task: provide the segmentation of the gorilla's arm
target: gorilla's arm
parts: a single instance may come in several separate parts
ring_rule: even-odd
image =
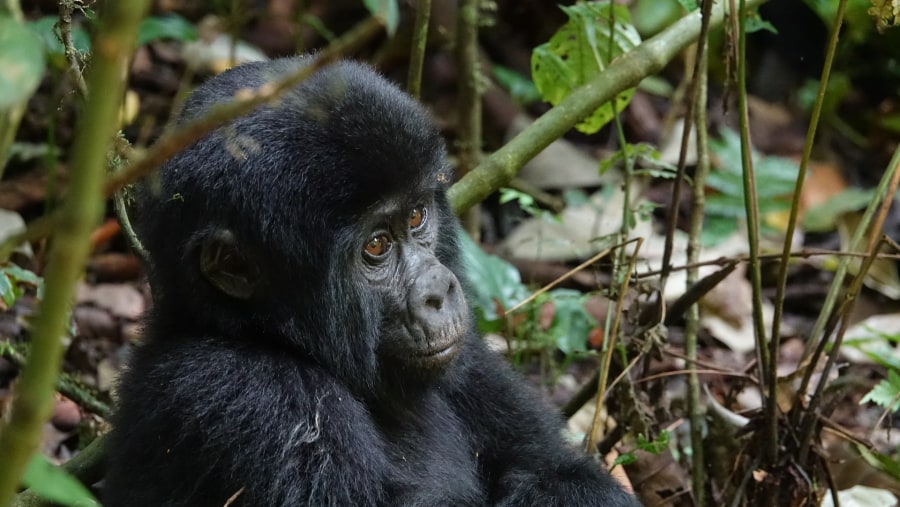
[[[514,373],[502,358],[489,351],[478,338],[467,343],[467,349],[463,354],[465,373],[459,380],[458,389],[451,397],[467,426],[471,428],[491,504],[503,506],[595,506],[600,498],[604,507],[639,507],[637,500],[625,492],[615,480],[590,458],[573,450],[562,440],[560,419],[551,415],[553,410],[540,401],[534,391],[523,385],[524,379]]]
[[[106,482],[106,505],[153,506],[221,506],[237,492],[236,505],[254,506],[271,505],[360,506],[381,504],[383,477],[390,468],[371,420],[359,402],[324,372],[283,352],[211,339],[157,342],[138,348],[129,371],[140,373],[142,378],[123,383],[122,402],[112,449],[117,449]]]

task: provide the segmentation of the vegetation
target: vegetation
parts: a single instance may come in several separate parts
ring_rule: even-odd
[[[166,6],[167,2],[103,2],[60,0],[56,15],[14,0],[0,0],[0,209],[6,202],[3,192],[39,172],[39,198],[7,210],[28,225],[0,225],[0,325],[0,357],[0,505],[96,505],[92,489],[102,472],[104,420],[113,401],[109,387],[100,387],[97,363],[130,346],[120,323],[138,318],[117,313],[115,348],[105,344],[104,359],[78,362],[77,346],[96,343],[71,312],[85,301],[75,290],[85,274],[96,277],[98,255],[115,250],[117,262],[131,262],[142,250],[128,223],[128,186],[213,129],[278,97],[319,68],[341,57],[367,59],[393,75],[400,69],[408,90],[431,106],[446,127],[459,178],[448,193],[469,234],[463,241],[480,329],[522,369],[541,372],[539,384],[551,395],[566,377],[575,383],[558,403],[567,417],[580,413],[590,422],[569,424],[575,440],[602,457],[614,450],[644,503],[667,501],[674,505],[813,505],[845,488],[835,457],[845,447],[892,491],[900,491],[900,457],[888,431],[900,403],[898,243],[900,216],[892,206],[900,181],[900,72],[895,48],[900,40],[900,0],[812,0],[757,12],[763,0],[697,1],[570,2],[551,11],[514,2],[365,0],[273,2],[263,12],[241,1]],[[269,56],[316,50],[311,67],[222,104],[205,117],[176,127],[166,124],[193,84],[212,71],[264,55],[247,41],[267,41]],[[592,155],[606,149],[589,173],[589,183],[542,186],[524,176],[526,164],[563,143]],[[76,402],[84,415],[66,437],[76,441],[73,458],[41,452],[43,424],[59,415],[59,393]],[[765,59],[795,49],[770,42],[795,34],[814,50],[784,61],[818,63],[813,69],[774,68]],[[821,196],[827,163],[844,166],[847,178]],[[820,37],[800,24],[779,24],[780,9],[818,21]],[[502,108],[539,115],[520,129],[500,120]],[[520,221],[530,249],[521,250],[499,223]],[[886,319],[885,329],[859,322],[860,301]],[[759,105],[765,93],[785,95],[772,101],[787,120]],[[109,200],[121,224],[104,220]],[[665,467],[672,472],[666,479],[648,473]],[[810,290],[811,298],[791,293],[794,286]],[[794,81],[777,89],[778,75]],[[543,165],[544,176],[561,167]]]

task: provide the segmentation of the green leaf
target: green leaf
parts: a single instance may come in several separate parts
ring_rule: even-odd
[[[569,21],[555,33],[548,42],[536,47],[532,54],[532,78],[543,99],[556,106],[575,89],[587,83],[606,68],[613,59],[639,45],[642,38],[631,24],[629,12],[624,6],[613,6],[608,2],[589,2],[560,7],[569,17]],[[612,104],[604,104],[575,127],[580,131],[589,134],[597,131],[612,120],[614,113]],[[615,97],[616,111],[622,111],[630,102],[635,89],[629,89]]]
[[[567,355],[577,352],[583,352],[587,350],[587,340],[590,330],[597,325],[597,321],[587,312],[584,306],[585,300],[588,296],[578,291],[570,289],[555,289],[548,294],[554,306],[554,318],[550,327],[547,331],[553,339],[558,349]]]
[[[678,0],[678,2],[686,11],[691,12],[699,9],[699,4],[698,0]]]
[[[756,13],[750,13],[747,18],[745,28],[747,34],[762,31],[767,31],[777,35],[778,33],[777,29],[769,22],[764,20]]]
[[[745,217],[740,135],[732,130],[723,128],[720,139],[710,141],[710,147],[718,160],[718,170],[710,172],[707,179],[707,186],[720,192],[708,196],[706,202],[707,223],[710,223],[709,218],[715,216],[725,217],[732,219]],[[793,192],[799,168],[792,160],[774,156],[764,156],[752,149],[751,154],[756,175],[758,203],[760,213],[766,214],[787,209],[790,205],[790,197]],[[708,235],[705,226],[703,235]]]
[[[704,222],[703,229],[701,233],[701,243],[707,247],[711,247],[720,244],[726,240],[737,231],[737,220],[733,218],[712,215],[704,217]]]
[[[643,37],[648,37],[656,34],[674,22],[682,16],[682,9],[675,0],[639,0],[633,4],[632,15],[635,27]]]
[[[40,41],[28,27],[10,16],[0,15],[0,73],[0,111],[4,111],[27,101],[38,85],[43,75],[45,65],[43,50]]]
[[[41,454],[34,454],[26,469],[22,483],[40,497],[65,506],[76,507],[99,506],[98,502],[83,484],[60,468],[53,465]]]
[[[625,453],[621,454],[614,460],[612,465],[613,467],[623,465],[629,465],[637,461],[637,457],[634,453],[628,452],[630,453]]]
[[[900,407],[900,377],[896,370],[892,369],[888,371],[888,379],[884,379],[862,398],[860,404],[872,402],[892,412],[896,412]]]
[[[888,474],[896,480],[900,480],[900,463],[895,458],[876,451],[873,451],[864,445],[857,444],[853,446],[860,454],[867,463],[876,469]]]
[[[0,272],[0,300],[2,300],[7,309],[13,306],[19,295],[16,287],[10,278],[4,273]]]
[[[0,298],[8,309],[24,294],[23,284],[27,284],[41,289],[43,285],[43,280],[37,275],[14,264],[8,263],[0,267]]]
[[[399,24],[399,9],[397,0],[364,0],[364,4],[371,14],[380,17],[385,23],[386,29],[390,37],[394,35]]]
[[[834,71],[831,75],[826,85],[825,95],[822,110],[823,116],[827,118],[836,116],[839,107],[844,104],[847,97],[853,90],[852,83],[847,73],[838,71]],[[797,91],[797,102],[804,111],[810,112],[815,102],[818,92],[820,82],[816,79],[806,79]]]
[[[900,359],[896,358],[895,353],[893,348],[884,346],[863,350],[862,352],[874,363],[886,368],[891,368],[900,370]]]
[[[542,210],[537,205],[533,196],[515,189],[504,187],[500,189],[499,203],[504,204],[510,202],[515,201],[522,210],[532,216],[539,216],[542,214]]]
[[[642,434],[637,434],[637,442],[636,446],[637,450],[641,450],[655,454],[660,454],[666,450],[669,446],[670,436],[668,431],[662,430],[654,441],[650,441]],[[626,465],[636,461],[636,457],[634,451],[622,454],[614,460],[613,466],[620,465]]]
[[[730,129],[723,129],[720,133],[721,139],[710,140],[710,147],[719,160],[719,170],[711,172],[707,181],[708,186],[729,194],[738,195],[743,194],[741,151],[741,141],[738,133]],[[774,156],[764,156],[755,150],[750,150],[758,185],[757,191],[760,198],[779,197],[788,196],[792,194],[799,168],[795,162],[785,158]]]
[[[658,76],[649,76],[641,80],[638,87],[641,91],[664,98],[671,98],[675,90],[673,86],[666,80]]]
[[[640,168],[633,172],[637,175],[650,175],[654,177],[660,177],[668,179],[674,179],[677,175],[677,167],[660,159],[660,154],[655,147],[647,143],[627,143],[609,157],[600,162],[599,170],[601,175],[617,164],[621,163],[624,165],[626,158],[634,162],[636,166]]]
[[[642,434],[637,434],[637,443],[636,445],[638,449],[658,455],[665,451],[669,447],[670,436],[668,431],[662,430],[653,441],[649,440]]]
[[[171,14],[164,16],[153,16],[144,19],[140,26],[137,38],[137,45],[139,46],[156,40],[169,39],[180,41],[189,41],[197,39],[197,33],[195,27],[184,18],[176,14]]]
[[[804,215],[802,224],[803,230],[810,232],[824,232],[834,230],[839,216],[845,213],[863,209],[873,199],[875,194],[873,189],[863,189],[851,187],[829,198],[825,202],[807,209]]]
[[[500,318],[495,309],[498,305],[503,309],[507,309],[524,300],[531,293],[521,281],[519,271],[512,265],[500,258],[486,253],[464,232],[460,230],[458,235],[462,254],[462,259],[467,273],[476,313],[478,317],[480,330],[484,332],[497,330]]]
[[[516,71],[500,65],[494,65],[492,69],[493,76],[501,86],[508,90],[515,101],[521,104],[527,104],[539,100],[541,96],[533,82],[527,77]]]
[[[43,279],[34,273],[34,272],[24,269],[17,265],[13,264],[9,264],[1,269],[0,270],[1,271],[18,283],[26,283],[36,287],[43,283]]]
[[[869,7],[887,0],[849,0],[845,7],[844,22],[841,32],[842,42],[847,39],[850,43],[857,44],[867,40],[870,35],[874,33],[875,27],[869,18]],[[825,26],[831,26],[836,17],[838,7],[840,2],[833,0],[804,0],[805,4],[820,17]]]
[[[64,48],[57,33],[56,24],[58,21],[58,17],[52,16],[47,16],[34,21],[28,24],[33,33],[39,38],[47,55],[60,57],[64,55]],[[90,49],[90,37],[85,29],[78,25],[72,25],[72,39],[75,50],[83,55],[89,53]]]
[[[585,191],[577,188],[571,188],[563,191],[563,198],[567,207],[574,207],[588,204],[591,201]]]
[[[322,20],[316,16],[308,14],[303,17],[303,22],[314,30],[317,34],[330,43],[337,39],[337,35],[326,27]]]

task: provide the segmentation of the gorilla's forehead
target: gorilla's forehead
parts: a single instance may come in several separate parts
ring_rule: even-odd
[[[368,68],[357,65],[347,65],[336,69],[329,68],[262,113],[270,117],[268,123],[275,137],[268,139],[275,152],[284,152],[285,156],[278,158],[290,164],[282,169],[292,174],[291,181],[301,184],[300,193],[313,202],[325,199],[324,205],[347,206],[360,209],[386,199],[395,200],[432,192],[441,187],[442,174],[446,173],[445,151],[438,130],[422,107]],[[260,152],[263,159],[270,155]]]
[[[443,189],[449,179],[444,145],[438,130],[424,108],[366,65],[342,61],[319,71],[279,99],[229,123],[166,164],[161,173],[167,195],[181,194],[188,205],[205,206],[215,203],[226,208],[217,214],[233,217],[228,221],[261,220],[264,228],[269,224],[301,225],[297,221],[316,220],[323,223],[330,218],[357,216],[385,201],[414,203]],[[227,101],[242,90],[272,82],[308,63],[308,58],[295,58],[236,67],[199,87],[186,104],[182,120],[197,117],[219,102]]]

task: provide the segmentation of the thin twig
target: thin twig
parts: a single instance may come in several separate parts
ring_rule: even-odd
[[[769,352],[767,344],[763,305],[762,286],[759,254],[760,225],[756,176],[753,165],[752,154],[752,142],[750,138],[746,83],[746,0],[740,0],[739,10],[734,10],[734,0],[731,0],[732,10],[740,15],[731,17],[732,29],[738,34],[737,55],[737,81],[739,126],[741,141],[741,154],[743,191],[749,252],[748,270],[750,275],[752,291],[752,316],[759,373],[762,391],[766,393],[768,384],[774,383],[775,379],[768,377],[771,373]],[[769,424],[764,428],[765,455],[764,463],[771,466],[775,463],[778,454],[777,431],[774,421],[775,399],[763,397],[763,404]]]
[[[64,50],[65,58],[68,64],[67,68],[67,72],[81,97],[86,98],[88,93],[88,89],[83,77],[82,66],[77,49],[75,47],[72,32],[72,15],[74,10],[75,0],[59,1],[59,19],[57,23],[59,34]]]
[[[599,370],[596,406],[588,439],[588,449],[595,450],[597,435],[597,428],[599,428],[600,417],[603,412],[602,406],[605,402],[607,391],[607,381],[612,361],[612,354],[615,349],[615,341],[618,335],[624,303],[630,284],[632,274],[643,243],[643,238],[635,238],[636,244],[628,263],[627,269],[623,271],[621,285],[618,289],[618,297],[614,321],[610,332],[604,337],[602,354]]]
[[[690,228],[687,252],[688,263],[698,262],[702,250],[701,239],[705,210],[705,183],[710,169],[707,123],[708,35],[709,18],[713,0],[704,0],[701,6],[702,21],[701,32],[697,45],[696,64],[693,75],[691,105],[694,110],[698,159],[692,186],[692,205],[690,215]],[[685,350],[689,361],[688,390],[688,408],[690,424],[693,499],[696,505],[705,505],[707,479],[704,448],[705,408],[702,402],[699,372],[696,365],[700,324],[699,303],[694,302],[686,312],[685,327]],[[690,128],[687,118],[679,160],[679,178],[683,177]],[[670,209],[671,220],[668,225],[673,228],[668,231],[665,246],[669,247],[676,223],[674,219],[678,214],[678,207],[673,205]],[[700,276],[698,267],[687,270],[687,286],[688,290],[698,282]],[[667,262],[661,266],[665,274],[668,266]],[[676,199],[680,191],[673,191]]]

